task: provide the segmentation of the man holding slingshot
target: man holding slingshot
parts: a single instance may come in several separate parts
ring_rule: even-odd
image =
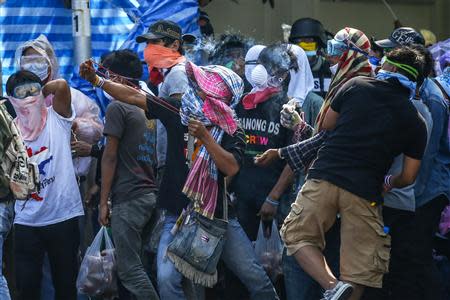
[[[87,61],[80,66],[80,75],[93,84],[100,87],[117,100],[140,107],[146,111],[147,117],[153,119],[158,118],[167,128],[168,143],[165,175],[163,177],[157,202],[164,201],[168,208],[158,251],[158,286],[161,299],[185,299],[181,284],[183,277],[166,254],[167,247],[174,237],[170,231],[174,228],[178,216],[189,203],[188,194],[197,207],[200,214],[210,218],[221,217],[224,209],[223,205],[224,177],[233,176],[240,170],[245,144],[244,131],[237,124],[233,108],[242,96],[243,88],[242,80],[232,71],[219,66],[198,67],[191,63],[185,63],[189,81],[189,86],[181,101],[170,99],[163,100],[141,92],[135,88],[110,81],[97,76],[92,61]],[[238,276],[248,289],[252,299],[278,299],[274,288],[262,267],[256,260],[251,244],[231,210],[230,210],[226,237],[226,241],[221,257],[229,268]],[[196,158],[186,157],[187,149],[188,133],[197,140],[198,153]],[[202,195],[202,202],[198,203],[195,199],[197,195]],[[187,165],[192,159],[193,164],[190,172]],[[198,184],[199,179],[204,181],[203,185]]]

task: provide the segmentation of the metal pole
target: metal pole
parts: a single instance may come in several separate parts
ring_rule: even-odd
[[[91,24],[90,19],[89,0],[72,0],[72,23],[73,41],[74,63],[77,67],[84,61],[91,57]]]

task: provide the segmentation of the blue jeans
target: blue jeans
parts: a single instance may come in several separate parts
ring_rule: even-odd
[[[301,268],[294,256],[288,256],[285,249],[283,253],[282,263],[284,275],[286,295],[287,300],[317,300],[322,299],[323,294],[323,290],[320,285]],[[336,222],[325,235],[326,241],[326,248],[324,252],[324,255],[334,275],[338,278],[339,276],[339,258],[340,236],[340,221],[336,219]]]
[[[265,300],[269,300],[279,299],[271,282],[261,265],[257,262],[252,245],[236,218],[229,220],[226,242],[221,257],[227,266],[244,284],[248,290],[252,299]],[[186,299],[182,286],[183,275],[176,270],[174,265],[166,255],[167,247],[174,238],[170,232],[176,222],[177,216],[166,215],[157,254],[157,275],[159,292],[161,300],[171,300]]]
[[[0,299],[5,300],[10,300],[10,295],[6,279],[5,278],[2,273],[3,257],[3,245],[10,230],[13,222],[14,212],[14,201],[7,201],[5,202],[0,202],[0,263]]]

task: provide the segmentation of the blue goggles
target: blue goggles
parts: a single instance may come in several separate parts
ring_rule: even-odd
[[[343,41],[339,41],[334,39],[330,40],[328,40],[327,45],[327,52],[329,56],[342,56],[346,51],[351,50],[362,54],[366,56],[367,57],[369,57],[368,53],[355,46],[351,43],[347,43]]]

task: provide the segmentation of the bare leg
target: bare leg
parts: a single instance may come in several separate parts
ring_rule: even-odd
[[[349,299],[347,300],[358,300],[362,297],[364,290],[365,287],[361,285],[354,283],[350,282],[346,282],[352,285],[353,289],[353,291]]]
[[[331,271],[329,267],[326,262],[325,258],[322,253],[317,247],[311,246],[306,246],[299,249],[294,255],[297,261],[303,269],[306,272],[315,280],[325,289],[327,290],[331,289],[335,287],[338,281]]]

